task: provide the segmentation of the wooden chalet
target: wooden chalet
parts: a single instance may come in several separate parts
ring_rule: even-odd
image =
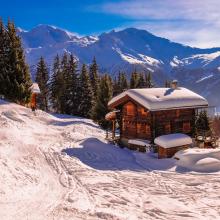
[[[113,139],[115,136],[115,124],[117,120],[119,125],[120,135],[119,139],[121,144],[127,146],[130,140],[138,139],[145,140],[153,144],[155,138],[164,135],[178,133],[188,134],[187,135],[192,137],[195,116],[198,109],[208,107],[208,103],[206,99],[199,95],[183,87],[177,87],[177,83],[173,81],[172,88],[158,88],[136,89],[131,89],[124,92],[113,98],[108,104],[109,108],[113,111],[106,115],[106,119],[113,121]]]

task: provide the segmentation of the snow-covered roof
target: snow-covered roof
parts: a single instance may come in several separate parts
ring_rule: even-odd
[[[128,142],[128,144],[132,144],[140,146],[150,146],[150,141],[141,139],[130,139]]]
[[[116,107],[118,103],[122,100],[127,96],[134,100],[151,111],[162,110],[171,109],[197,107],[205,107],[209,106],[207,100],[203,97],[195,93],[188,89],[181,87],[176,88],[178,89],[166,88],[158,88],[136,89],[131,89],[124,92],[115,97],[111,100],[108,102],[109,107]]]
[[[175,133],[175,134],[164,135],[157,137],[154,141],[154,143],[164,148],[170,148],[180,146],[188,145],[192,144],[192,138],[184,134],[179,133]]]
[[[39,87],[37,83],[33,83],[31,87],[31,92],[36,94],[40,94],[41,93]]]

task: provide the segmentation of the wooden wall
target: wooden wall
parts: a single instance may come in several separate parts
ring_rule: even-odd
[[[130,139],[134,138],[141,139],[145,139],[153,141],[155,137],[166,134],[177,133],[184,133],[190,135],[192,134],[193,121],[193,117],[195,113],[195,109],[188,109],[168,110],[153,112],[151,112],[136,103],[132,102],[133,101],[129,101],[121,107],[120,125],[121,131],[121,137]]]
[[[179,109],[177,110],[170,110],[153,112],[155,119],[155,135],[156,137],[164,134],[177,133],[182,133],[190,135],[192,134],[193,120],[193,118],[195,113],[194,109]]]
[[[121,124],[122,122],[121,131],[121,136],[128,138],[132,138],[147,139],[151,138],[150,118],[151,117],[150,112],[142,107],[131,102],[127,102],[123,107],[122,109],[122,113]]]

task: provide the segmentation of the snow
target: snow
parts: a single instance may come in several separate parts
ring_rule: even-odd
[[[218,51],[213,53],[207,54],[197,54],[192,56],[191,58],[197,58],[202,59],[207,61],[211,61],[215,59],[220,56],[220,51]]]
[[[157,137],[154,141],[154,143],[164,148],[170,148],[179,146],[190,145],[192,144],[192,138],[187,135],[179,133],[177,133],[175,134],[164,135]]]
[[[189,149],[177,152],[175,155],[175,157],[179,159],[177,165],[178,163],[178,166],[186,168],[189,170],[193,171],[210,173],[211,172],[219,172],[220,170],[220,149],[200,149],[192,148],[194,149]]]
[[[177,67],[183,64],[184,63],[180,60],[179,60],[177,56],[174,56],[173,60],[170,61],[171,68],[172,67]]]
[[[116,49],[117,53],[118,52],[122,59],[131,64],[143,64],[144,62],[143,61],[138,59],[138,58],[135,57],[130,54],[124,54],[119,50],[121,49]]]
[[[160,110],[181,108],[198,107],[207,107],[208,103],[206,99],[199,95],[193,92],[192,91],[182,87],[180,87],[176,89],[166,88],[161,88],[139,89],[131,89],[124,92],[113,98],[108,104],[110,106],[114,106],[114,103],[119,101],[121,99],[126,96],[128,96],[136,101],[148,109],[152,111]]]
[[[39,87],[37,83],[33,83],[31,87],[31,89],[32,93],[39,94],[41,93]]]
[[[196,83],[199,83],[205,80],[206,80],[211,78],[215,75],[211,74],[207,76],[205,76],[196,81]]]
[[[151,57],[147,56],[143,54],[138,54],[142,59],[144,62],[145,63],[149,64],[148,65],[154,66],[158,66],[162,63],[160,61]]]
[[[0,100],[0,215],[2,220],[18,220],[22,219],[41,220],[67,220],[71,219],[78,220],[107,220],[170,219],[219,219],[220,213],[220,188],[219,173],[208,173],[182,172],[175,159],[166,159],[158,160],[156,154],[135,152],[109,144],[105,140],[105,132],[90,120],[66,115],[53,115],[37,110],[35,117],[30,109]],[[220,159],[213,154],[207,152],[208,158]]]
[[[146,140],[138,139],[130,139],[128,142],[128,144],[132,144],[140,146],[150,146],[150,141]]]

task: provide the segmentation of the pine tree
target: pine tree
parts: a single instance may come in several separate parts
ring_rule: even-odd
[[[39,105],[41,109],[47,111],[48,109],[48,101],[49,91],[48,86],[49,74],[47,66],[43,58],[44,57],[41,57],[37,65],[36,78],[36,82],[38,83],[41,93],[38,97],[38,99]]]
[[[139,75],[136,70],[131,74],[130,83],[130,88],[133,89],[138,87],[139,79]]]
[[[196,129],[196,130],[201,131],[210,131],[209,120],[207,115],[207,111],[203,110],[204,111],[200,111],[198,118],[197,117],[195,125]]]
[[[68,89],[71,83],[71,77],[69,73],[69,65],[68,54],[65,52],[62,57],[61,64],[61,70],[60,77],[62,80],[62,85],[60,85],[60,90],[61,88],[62,93],[60,93],[59,102],[60,100],[61,113],[66,114],[70,114],[70,107],[71,103],[69,95],[69,89]]]
[[[6,46],[7,38],[7,34],[4,26],[3,23],[2,19],[0,17],[0,95],[2,95],[6,94],[5,81],[7,76],[6,74],[7,72],[6,65],[7,67],[6,63],[8,63],[7,60],[7,44]]]
[[[137,89],[138,88],[146,88],[147,87],[147,83],[146,82],[143,74],[141,73],[140,72],[138,79]]]
[[[78,111],[79,111],[79,115],[83,117],[89,118],[91,115],[91,111],[93,104],[94,99],[93,94],[92,87],[90,81],[89,75],[87,71],[86,65],[84,64],[83,64],[81,72],[79,79],[80,92],[79,97],[80,101]]]
[[[80,102],[79,101],[79,81],[77,71],[77,63],[73,55],[71,53],[69,60],[69,68],[68,66],[69,72],[69,83],[67,83],[67,89],[66,87],[67,92],[69,95],[69,100],[68,111],[67,113],[74,115],[79,115],[78,108]]]
[[[98,67],[95,57],[94,57],[93,61],[89,69],[89,74],[92,88],[95,99],[97,97],[97,93],[99,81],[98,68]]]
[[[6,35],[4,36],[7,36],[5,40],[6,40],[5,44],[7,48],[6,48],[4,56],[5,56],[5,66],[7,66],[3,72],[4,76],[4,85],[3,92],[6,98],[15,102],[22,104],[29,102],[30,97],[31,93],[31,87],[32,83],[28,67],[25,62],[24,52],[22,47],[20,38],[17,36],[16,29],[13,22],[8,21]]]
[[[120,89],[119,82],[117,81],[119,81],[115,75],[113,82],[113,87],[112,85],[113,89],[113,96],[115,96],[119,94],[120,94],[121,90]]]
[[[128,89],[128,84],[127,80],[126,75],[123,71],[122,73],[120,72],[119,72],[119,76],[118,83],[120,91],[120,93]]]
[[[145,75],[146,81],[146,87],[149,88],[153,88],[154,86],[152,79],[152,77],[151,73],[149,73]]]
[[[109,127],[110,123],[110,122],[105,120],[105,116],[108,112],[108,103],[109,101],[112,97],[112,83],[110,78],[108,75],[104,75],[101,79],[98,91],[98,94],[96,103],[93,109],[92,117],[95,122],[99,122],[98,123],[102,128],[106,129]]]
[[[63,113],[63,110],[61,104],[61,100],[60,102],[62,95],[63,91],[62,90],[63,83],[64,81],[63,76],[61,70],[60,63],[60,59],[58,55],[57,55],[54,60],[53,67],[53,71],[50,84],[50,100],[52,107],[55,111],[59,113]]]

